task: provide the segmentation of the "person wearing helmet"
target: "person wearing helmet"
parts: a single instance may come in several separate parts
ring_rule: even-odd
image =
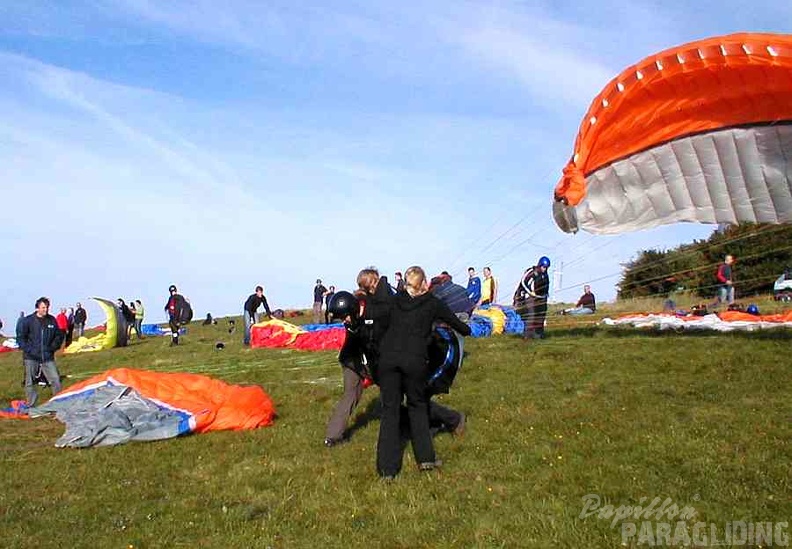
[[[535,266],[526,270],[515,292],[513,300],[515,306],[524,322],[524,328],[523,339],[528,340],[544,338],[544,326],[547,310],[547,304],[549,289],[549,278],[547,271],[550,266],[550,259],[542,255]]]
[[[346,332],[345,342],[339,354],[338,360],[342,367],[344,392],[341,398],[334,408],[327,426],[324,442],[325,446],[332,447],[347,440],[348,436],[345,432],[348,421],[358,404],[364,389],[376,379],[376,365],[378,361],[378,342],[385,330],[391,295],[390,286],[386,276],[381,277],[375,268],[367,268],[360,271],[357,278],[358,289],[354,295],[345,291],[336,292],[328,304],[329,316],[331,321],[341,320],[344,324]]]
[[[166,303],[165,310],[168,314],[169,318],[169,324],[171,331],[171,346],[178,345],[179,343],[179,332],[183,311],[185,307],[185,298],[179,294],[175,285],[171,285],[169,288],[169,297]]]

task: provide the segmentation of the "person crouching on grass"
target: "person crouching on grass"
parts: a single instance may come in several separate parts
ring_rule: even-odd
[[[389,315],[388,329],[382,338],[378,377],[381,393],[382,412],[377,449],[377,470],[380,476],[386,479],[393,479],[400,472],[403,458],[400,437],[400,407],[402,400],[406,395],[411,441],[416,462],[420,470],[428,472],[441,464],[436,458],[430,429],[426,381],[428,374],[428,347],[434,321],[442,321],[463,335],[470,335],[471,331],[468,325],[457,318],[445,304],[429,292],[424,270],[418,266],[411,266],[405,273],[406,292],[394,296]]]

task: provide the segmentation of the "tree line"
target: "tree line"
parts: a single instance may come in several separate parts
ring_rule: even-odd
[[[674,291],[687,291],[702,297],[715,296],[717,284],[716,271],[728,253],[736,258],[733,273],[737,297],[770,293],[777,278],[792,266],[792,225],[743,224],[720,227],[707,240],[698,240],[667,250],[651,249],[639,251],[637,258],[624,265],[624,269],[618,287],[618,298],[662,296]]]

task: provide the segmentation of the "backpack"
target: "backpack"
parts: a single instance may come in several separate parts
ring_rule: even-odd
[[[182,303],[181,309],[179,313],[179,320],[180,324],[186,324],[190,323],[193,317],[193,311],[189,302],[185,299]]]

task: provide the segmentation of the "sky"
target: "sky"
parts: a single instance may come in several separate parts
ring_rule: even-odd
[[[643,249],[671,247],[710,235],[713,226],[675,225],[619,236],[566,235],[551,221],[552,191],[572,150],[580,122],[594,96],[625,67],[663,49],[704,37],[741,31],[791,32],[792,3],[761,1],[493,1],[258,1],[43,0],[0,4],[0,247],[5,258],[0,267],[0,315],[9,330],[20,311],[31,312],[38,296],[49,296],[55,310],[95,296],[143,300],[149,322],[161,322],[170,283],[190,299],[197,316],[239,314],[245,298],[261,283],[272,308],[309,308],[316,278],[339,289],[354,289],[357,271],[371,265],[390,277],[417,263],[431,276],[445,269],[464,285],[467,267],[491,267],[501,286],[499,302],[508,304],[522,272],[544,254],[553,260],[555,300],[575,301],[588,281],[600,300],[614,300],[622,264]],[[104,321],[98,307],[90,306],[88,325]]]

